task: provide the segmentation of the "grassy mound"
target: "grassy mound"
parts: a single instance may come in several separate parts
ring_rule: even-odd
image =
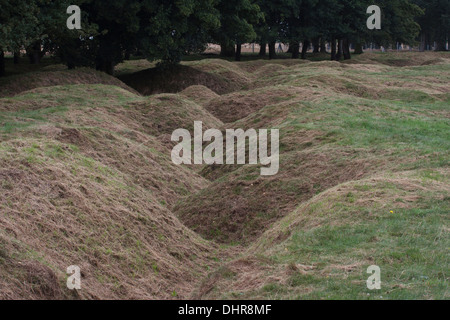
[[[448,258],[445,253],[448,241],[449,179],[449,170],[413,170],[387,176],[376,176],[366,179],[344,183],[319,194],[299,207],[277,223],[239,257],[227,263],[209,275],[193,294],[193,298],[212,299],[352,299],[447,299],[446,271],[448,267]],[[365,270],[371,265],[378,265],[381,269],[382,291],[371,291],[366,288],[365,280],[369,277]]]
[[[142,111],[142,117],[146,119],[146,123],[144,125],[149,133],[156,135],[166,134],[171,135],[173,131],[179,128],[184,128],[193,133],[194,121],[202,121],[205,129],[212,128],[217,128],[223,126],[222,122],[209,113],[205,109],[189,99],[185,99],[182,95],[166,94],[159,94],[151,97],[143,102],[138,102],[133,105],[133,113],[136,109]]]
[[[226,123],[231,123],[257,113],[261,109],[268,106],[291,103],[292,100],[301,101],[308,101],[316,99],[320,97],[321,93],[313,88],[302,88],[291,86],[280,85],[276,86],[270,86],[261,88],[257,88],[253,90],[245,90],[219,96],[210,100],[205,104],[205,108],[212,114]]]
[[[82,298],[96,299],[115,298],[169,298],[175,295],[182,297],[191,291],[192,284],[211,262],[206,256],[214,248],[183,226],[167,208],[163,200],[150,187],[146,188],[146,177],[141,177],[142,184],[128,173],[117,169],[84,154],[75,147],[45,139],[21,139],[1,143],[2,157],[1,161],[2,192],[1,199],[3,216],[1,220],[2,274],[2,289],[1,298],[69,298],[72,294],[64,287],[65,269],[70,265],[79,265],[83,273],[83,290],[79,291]],[[38,270],[44,267],[49,276],[36,283],[34,278],[38,278],[35,268],[13,268],[17,265],[36,265]],[[11,278],[24,281],[16,288],[12,283],[8,283]],[[140,155],[145,156],[144,150],[136,150]],[[148,164],[148,170],[155,170],[154,166]],[[178,182],[172,177],[173,184]],[[159,189],[163,186],[154,185]]]
[[[181,66],[162,72],[146,61],[131,61],[119,66],[119,76],[137,92],[116,79],[91,70],[61,71],[56,67],[2,80],[0,95],[0,145],[0,298],[60,299],[201,298],[249,299],[341,298],[345,299],[448,298],[448,238],[450,120],[449,56],[445,53],[368,53],[343,63],[284,60],[235,62],[212,59],[184,62]],[[170,133],[179,127],[192,131],[194,121],[203,121],[204,128],[276,128],[280,130],[280,171],[276,176],[262,177],[258,166],[175,166],[170,159]],[[366,268],[373,264],[381,266],[383,290],[375,292],[365,289]],[[66,268],[72,264],[82,267],[82,291],[66,290]]]
[[[211,100],[215,98],[219,97],[219,95],[213,91],[206,87],[201,85],[193,85],[183,90],[180,94],[185,96],[191,100],[203,106],[204,106]]]
[[[162,93],[178,93],[191,86],[196,85],[201,85],[206,87],[218,94],[228,93],[237,90],[243,86],[249,81],[243,72],[237,72],[233,64],[225,61],[212,59],[203,61],[187,62],[177,66],[163,68],[157,67],[133,73],[131,73],[118,76],[122,81],[142,94],[147,95]]]
[[[207,238],[222,242],[248,244],[270,228],[273,223],[293,210],[295,206],[330,188],[343,183],[368,177],[377,172],[395,171],[417,168],[431,168],[444,165],[446,151],[449,147],[448,124],[448,86],[439,80],[447,77],[448,65],[439,66],[440,73],[434,65],[400,69],[383,65],[381,70],[374,69],[363,77],[360,73],[361,66],[344,66],[337,63],[311,62],[281,71],[275,78],[279,86],[268,86],[272,81],[262,78],[255,80],[256,88],[229,94],[211,100],[206,108],[226,123],[239,117],[239,110],[248,116],[226,126],[233,128],[280,128],[281,142],[280,172],[273,177],[261,177],[256,166],[221,166],[204,168],[203,175],[213,181],[212,185],[178,204],[175,209],[184,223]],[[386,78],[390,79],[394,73],[401,84],[384,89]],[[367,94],[366,88],[377,87],[377,95]],[[404,90],[406,82],[413,90]],[[431,92],[432,83],[437,83]]]
[[[382,64],[390,66],[399,67],[406,67],[423,66],[430,65],[449,64],[449,59],[448,54],[444,52],[429,52],[421,54],[418,54],[414,52],[392,52],[388,54],[378,53],[366,53],[361,55],[355,56],[353,60],[346,62],[351,64],[357,62],[355,63],[370,64],[372,63],[377,64]]]
[[[75,70],[43,71],[41,71],[23,74],[0,79],[0,97],[13,96],[22,92],[37,88],[63,85],[82,84],[102,84],[118,86],[131,92],[136,93],[135,91],[117,79],[102,72],[95,71],[87,68],[80,68]]]
[[[175,109],[166,107],[179,103],[179,112],[187,118],[186,108],[191,107],[195,119],[205,115],[204,122],[217,121],[192,102],[165,95],[147,99],[118,87],[101,85],[73,85],[38,89],[10,98],[0,99],[1,140],[0,144],[1,184],[0,254],[2,298],[28,298],[37,299],[80,298],[65,288],[65,269],[71,265],[79,265],[83,271],[81,298],[185,298],[206,269],[216,264],[214,258],[218,251],[214,244],[208,243],[181,224],[171,211],[171,207],[182,197],[206,187],[207,181],[189,169],[173,165],[163,141],[156,136],[167,131],[156,131],[156,113],[163,119],[176,121]],[[181,120],[176,126],[184,125]]]

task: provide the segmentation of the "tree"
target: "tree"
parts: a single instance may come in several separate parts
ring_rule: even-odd
[[[152,0],[143,2],[141,10],[139,14],[141,25],[137,37],[139,39],[137,44],[142,51],[149,60],[162,60],[162,64],[172,64],[180,62],[183,55],[195,52],[200,52],[204,50],[210,38],[210,34],[220,26],[219,13],[216,8],[217,4],[217,0],[187,0],[183,1],[169,0]]]
[[[342,0],[338,1],[334,0],[321,0],[322,12],[326,13],[327,24],[322,32],[323,34],[327,34],[331,40],[331,50],[332,48],[331,60],[350,59],[350,43],[359,41],[362,33],[363,33],[367,30],[366,23],[367,16],[366,14],[366,10],[370,2],[366,0]],[[336,41],[337,43],[337,50],[336,47]]]
[[[276,51],[275,44],[282,38],[283,30],[286,25],[286,16],[289,14],[288,9],[292,3],[291,0],[286,1],[280,0],[258,0],[257,3],[262,13],[263,17],[255,26],[255,30],[257,34],[257,40],[260,44],[261,48],[265,48],[261,55],[265,54],[266,45],[269,44],[269,58],[272,59],[276,57]]]
[[[420,48],[423,51],[431,47],[433,42],[437,42],[436,50],[441,51],[446,50],[446,44],[450,36],[450,0],[414,0],[413,2],[424,9],[424,14],[416,19],[421,28],[420,38],[421,42]]]
[[[233,56],[234,54],[236,60],[240,60],[241,56],[241,52],[240,50],[242,43],[253,41],[256,37],[256,33],[253,25],[255,25],[263,18],[258,5],[251,0],[220,0],[220,1],[217,7],[220,13],[220,28],[216,29],[212,36],[214,40],[221,45],[221,55],[226,56]],[[237,50],[235,50],[235,46],[237,46]]]
[[[66,26],[66,21],[69,16],[66,11],[69,6],[73,4],[73,0],[60,0],[56,1],[48,0],[35,0],[38,10],[38,36],[33,43],[27,47],[27,52],[31,63],[38,64],[45,53],[52,53],[61,57],[63,61],[67,63],[70,69],[76,65],[92,65],[81,61],[87,60],[82,56],[87,56],[83,49],[82,40],[87,39],[91,36],[95,35],[95,26],[90,25],[86,18],[86,12],[82,11],[82,16],[85,18],[82,23],[82,30],[69,30]],[[76,2],[79,6],[91,0],[77,0]]]
[[[388,47],[392,45],[392,47],[396,47],[396,43],[414,44],[420,31],[420,25],[414,21],[416,18],[423,14],[423,11],[416,5],[407,0],[382,0],[379,4],[382,14],[382,26],[381,30],[374,30],[371,32],[365,32],[369,36],[365,37],[372,42]]]
[[[162,64],[171,64],[178,63],[184,54],[202,51],[208,42],[211,30],[219,27],[219,14],[215,8],[216,0],[188,0],[184,1],[168,0],[115,0],[107,2],[89,1],[81,7],[87,13],[90,24],[97,26],[97,34],[90,37],[92,41],[86,46],[88,38],[84,37],[83,44],[90,49],[91,54],[95,56],[95,65],[97,69],[113,75],[115,65],[122,61],[129,52],[138,50],[144,54],[146,58],[152,61],[160,60]]]
[[[92,56],[95,56],[95,66],[97,70],[103,71],[109,74],[113,74],[115,65],[122,61],[125,45],[130,39],[134,39],[136,34],[139,30],[139,19],[138,14],[141,7],[141,1],[133,0],[124,0],[94,1],[90,0],[80,5],[82,11],[88,13],[88,24],[94,24],[98,26],[98,34],[89,36],[92,40],[91,46]]]
[[[0,0],[0,76],[5,75],[5,66],[4,55],[5,51],[16,52],[20,50],[23,45],[27,45],[33,41],[38,35],[38,21],[36,17],[38,10],[35,1],[29,0]]]
[[[338,2],[334,0],[321,0],[322,5],[325,5],[328,10],[332,8],[335,16],[331,17],[328,11],[328,25],[324,31],[330,35],[332,51],[332,60],[340,60],[342,56],[345,59],[350,59],[350,43],[355,44],[355,52],[362,53],[362,42],[373,42],[387,47],[397,42],[413,44],[421,27],[413,20],[422,14],[422,10],[416,5],[407,0],[380,0],[376,3],[380,6],[382,14],[382,30],[368,30],[366,26],[366,20],[369,16],[365,13],[367,8],[371,3],[371,1],[365,0],[343,0]],[[336,49],[336,39],[338,46],[337,51]]]

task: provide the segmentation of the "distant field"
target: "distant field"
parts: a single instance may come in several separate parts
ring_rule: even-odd
[[[232,62],[220,59],[193,59],[164,72],[145,60],[128,60],[116,68],[117,78],[86,68],[69,71],[50,62],[37,70],[23,70],[0,80],[0,299],[34,298],[135,299],[199,298],[203,299],[448,299],[450,208],[450,53],[366,53],[344,62],[279,59]],[[202,121],[208,128],[276,128],[280,130],[280,172],[272,177],[260,177],[258,166],[177,166],[172,163],[170,134],[177,128],[192,130],[194,121]],[[77,295],[65,287],[67,266],[80,265],[83,287]],[[366,268],[371,265],[381,266],[382,289],[373,291],[366,289]]]

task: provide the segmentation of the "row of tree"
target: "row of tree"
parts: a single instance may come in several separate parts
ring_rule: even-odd
[[[371,43],[386,46],[396,43],[413,44],[419,39],[424,50],[436,41],[438,50],[445,50],[450,30],[450,0],[107,0],[0,0],[0,75],[4,73],[4,52],[14,52],[16,62],[20,52],[25,49],[32,63],[38,63],[44,54],[49,52],[57,55],[71,68],[78,66],[91,66],[112,74],[115,65],[133,54],[140,53],[150,60],[159,60],[170,65],[181,61],[182,55],[203,51],[207,43],[220,43],[222,55],[241,59],[241,47],[243,43],[256,42],[261,44],[261,55],[266,55],[266,45],[268,45],[270,58],[276,58],[276,42],[288,43],[293,58],[305,58],[306,50],[312,45],[316,52],[325,52],[327,43],[331,48],[331,60],[350,59],[350,46],[354,45],[355,53],[361,53],[364,44]],[[367,16],[366,9],[374,3],[382,9],[382,30],[369,30],[366,25]],[[69,16],[66,11],[69,5],[78,5],[81,9],[82,30],[69,30],[66,26],[66,21]]]

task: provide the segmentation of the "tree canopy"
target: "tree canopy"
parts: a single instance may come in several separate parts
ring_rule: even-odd
[[[26,50],[32,63],[38,63],[45,52],[51,52],[58,56],[71,68],[78,66],[91,66],[112,74],[114,66],[132,54],[140,53],[150,60],[156,60],[163,64],[179,63],[184,55],[203,51],[208,43],[220,44],[222,54],[240,59],[241,45],[248,42],[261,43],[261,55],[265,55],[265,48],[268,43],[270,59],[276,57],[275,44],[279,42],[288,43],[294,59],[298,57],[301,46],[303,59],[311,43],[315,52],[326,51],[325,43],[331,47],[331,59],[350,59],[350,47],[354,47],[356,53],[361,53],[364,44],[371,43],[390,47],[396,43],[412,44],[421,43],[422,50],[429,49],[436,42],[436,50],[445,50],[450,31],[450,0],[377,0],[376,4],[382,8],[382,30],[368,30],[366,26],[367,15],[366,10],[374,1],[364,0],[113,0],[108,1],[88,0],[69,1],[65,0],[0,0],[0,74],[4,73],[3,60],[4,52],[16,52]],[[79,5],[82,13],[82,30],[69,30],[66,26],[66,20],[69,16],[66,11],[68,5]]]

